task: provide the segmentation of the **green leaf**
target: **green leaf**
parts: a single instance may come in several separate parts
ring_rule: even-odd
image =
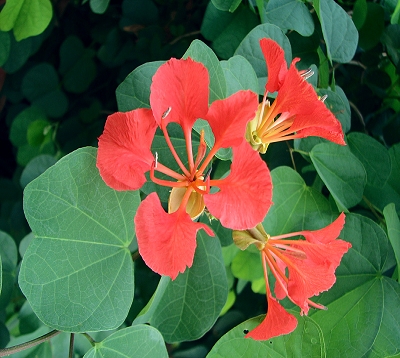
[[[6,31],[13,30],[16,40],[19,41],[28,37],[37,35],[43,32],[49,24],[52,17],[52,5],[50,0],[7,0],[5,5],[0,14],[0,31]]]
[[[243,40],[235,52],[235,55],[241,55],[247,59],[253,67],[257,76],[260,80],[259,92],[264,94],[264,89],[267,73],[266,63],[259,44],[260,39],[265,38],[270,38],[277,42],[284,50],[286,62],[290,63],[292,59],[291,47],[288,39],[280,28],[274,25],[265,23],[254,28]]]
[[[359,160],[363,165],[366,171],[368,184],[375,187],[383,187],[386,183],[391,172],[391,163],[388,151],[383,145],[373,138],[365,134],[358,132],[352,132],[347,137],[348,144],[352,152]]]
[[[366,173],[362,164],[351,152],[347,146],[340,146],[333,143],[329,142],[316,145],[310,152],[310,157],[318,173],[337,203],[339,210],[345,210],[356,205],[361,201],[366,183]]]
[[[150,326],[141,324],[119,330],[108,337],[100,343],[96,343],[94,347],[85,354],[83,358],[101,358],[109,356],[114,358],[139,357],[147,357],[168,358],[168,353],[162,336],[156,329]]]
[[[51,125],[48,121],[44,120],[34,120],[29,126],[27,132],[27,140],[29,145],[34,146],[40,146],[49,136],[50,135],[51,137]]]
[[[96,167],[96,149],[88,147],[77,150],[63,158],[25,188],[24,197],[24,209],[27,220],[35,236],[24,255],[19,276],[20,287],[40,320],[50,327],[69,332],[78,332],[108,330],[118,327],[126,317],[133,298],[133,268],[131,256],[128,248],[134,236],[133,218],[140,201],[138,191],[128,192],[117,192],[107,186],[101,178]]]
[[[376,46],[380,42],[380,38],[385,27],[385,16],[383,7],[380,4],[369,2],[367,4],[367,14],[363,24],[361,28],[359,28],[359,46],[365,50],[369,50]]]
[[[328,56],[331,62],[334,61],[341,63],[349,62],[354,57],[358,42],[358,32],[352,20],[342,7],[332,0],[314,0],[313,5],[319,18],[321,25],[323,36],[326,44]]]
[[[92,58],[94,56],[94,52],[85,48],[81,40],[74,36],[70,36],[65,39],[60,48],[60,64],[59,71],[63,76],[63,85],[66,90],[73,93],[81,93],[87,90],[89,86],[96,76],[96,66]]]
[[[9,43],[11,42],[9,33],[4,32],[0,32],[0,66],[3,66],[7,60],[9,56],[11,44]]]
[[[223,11],[227,11],[234,12],[236,9],[240,4],[242,0],[212,0],[213,5],[218,9]]]
[[[0,310],[4,309],[7,305],[13,293],[16,273],[15,273],[17,262],[18,254],[16,245],[13,239],[6,233],[0,230],[0,262],[1,260],[0,269],[0,280],[1,278],[0,289],[1,293],[0,298]]]
[[[235,93],[240,90],[250,90],[258,94],[258,80],[256,75],[251,65],[244,57],[240,56],[233,56],[227,61],[221,61],[221,65],[224,72],[226,82],[227,86],[227,90],[226,95],[229,96]]]
[[[386,222],[387,227],[388,237],[391,243],[396,259],[398,269],[400,266],[400,221],[395,208],[395,204],[391,203],[384,208],[383,212]]]
[[[254,252],[248,249],[244,251],[239,251],[234,258],[231,265],[232,274],[237,278],[249,281],[253,281],[264,277],[264,272],[262,266],[260,251]]]
[[[60,89],[58,76],[53,66],[47,63],[42,63],[30,69],[25,75],[22,82],[22,91],[25,96],[31,103],[40,107],[51,117],[61,117],[67,111],[68,105],[68,100],[64,93]]]
[[[155,327],[160,331],[167,342],[177,342],[197,339],[204,335],[214,324],[226,302],[228,292],[226,275],[219,241],[216,237],[211,238],[201,230],[197,236],[197,246],[192,267],[172,281],[167,277],[163,277],[152,301],[152,305],[146,315],[138,317],[137,323],[149,321],[151,325]]]
[[[93,12],[97,14],[102,14],[106,11],[109,4],[110,0],[90,0],[90,7]]]
[[[310,12],[305,4],[296,0],[270,0],[267,4],[266,10],[266,14],[265,14],[267,22],[275,25],[282,29],[283,32],[287,32],[287,30],[294,30],[305,37],[311,36],[314,31],[314,23]]]
[[[210,80],[210,86],[209,84],[210,91],[209,102],[210,104],[218,99],[222,99],[226,97],[226,84],[224,74],[221,66],[219,61],[217,57],[211,49],[205,44],[199,40],[194,40],[189,47],[185,53],[181,58],[187,58],[189,57],[196,61],[204,64],[208,71]]]
[[[153,62],[149,62],[142,65],[133,70],[116,89],[116,97],[119,111],[124,112],[139,108],[150,108],[150,104],[149,100],[150,96],[150,87],[153,76],[157,70],[164,62],[162,61],[157,61]]]
[[[389,149],[389,153],[391,162],[391,166],[392,170],[388,180],[388,182],[394,190],[396,190],[399,195],[400,193],[400,181],[397,179],[400,178],[400,143],[399,143],[395,145],[394,145]]]
[[[20,181],[21,187],[25,187],[30,182],[36,178],[50,167],[55,164],[57,160],[51,155],[44,154],[36,157],[31,160],[24,169],[21,175]]]
[[[240,6],[234,13],[218,10],[211,1],[207,7],[201,28],[201,33],[207,40],[212,41],[211,47],[220,58],[225,59],[232,57],[236,49],[247,34],[260,23],[256,15],[246,6]]]
[[[368,10],[367,7],[367,1],[365,0],[356,0],[355,4],[354,5],[352,19],[358,31],[361,27],[362,27],[366,19]]]
[[[15,146],[20,147],[28,143],[28,136],[27,134],[29,126],[35,121],[46,121],[47,118],[43,110],[35,106],[33,106],[24,110],[17,115],[14,119],[11,126],[10,133],[10,140]]]
[[[324,339],[318,326],[313,320],[306,316],[301,316],[297,313],[289,312],[295,315],[298,320],[297,328],[290,334],[281,336],[265,341],[257,341],[250,338],[244,338],[245,334],[259,325],[264,318],[264,315],[253,318],[242,323],[231,330],[222,337],[215,345],[207,356],[207,358],[223,358],[227,357],[236,358],[246,357],[257,358],[272,357],[270,358],[293,357],[325,357],[325,350]]]
[[[327,200],[322,194],[313,188],[306,185],[302,177],[295,171],[289,167],[281,166],[271,171],[273,186],[273,205],[264,220],[263,225],[266,229],[268,234],[275,235],[297,231],[305,229],[310,230],[318,229],[325,226],[333,220],[337,215],[333,213]]]

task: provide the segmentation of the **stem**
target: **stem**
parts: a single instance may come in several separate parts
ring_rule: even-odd
[[[70,336],[69,352],[69,356],[67,357],[72,358],[73,358],[74,354],[74,333],[71,333]]]
[[[82,335],[83,335],[88,339],[92,346],[94,346],[96,343],[94,339],[88,334],[86,333],[82,333]]]
[[[0,357],[3,357],[8,356],[12,354],[17,353],[22,351],[33,347],[51,339],[52,338],[61,333],[61,331],[55,330],[52,331],[44,335],[30,341],[17,345],[16,346],[2,349],[0,349]]]

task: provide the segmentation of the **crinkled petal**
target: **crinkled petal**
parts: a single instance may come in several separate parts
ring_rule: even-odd
[[[286,311],[272,296],[268,295],[268,310],[266,315],[264,319],[261,324],[247,334],[244,338],[252,338],[255,340],[268,340],[275,337],[293,332],[297,326],[297,321],[296,317]]]
[[[335,241],[339,236],[342,230],[345,223],[345,214],[341,213],[337,219],[333,222],[324,228],[318,230],[310,231],[302,231],[301,234],[305,237],[308,242],[315,243],[329,243]]]
[[[256,94],[250,91],[239,91],[227,98],[222,100],[217,100],[213,102],[205,119],[209,122],[215,137],[215,146],[222,148],[237,146],[243,141],[247,123],[254,118],[258,105],[258,99]]]
[[[191,267],[193,261],[196,245],[196,234],[198,230],[204,229],[208,235],[213,236],[215,235],[207,225],[201,223],[193,222],[188,214],[183,210],[179,210],[171,214],[165,212],[156,193],[151,193],[141,204],[138,209],[135,219],[136,234],[138,243],[139,252],[146,264],[154,271],[162,275],[165,275],[175,279],[180,272],[183,273],[187,267]]]
[[[145,173],[149,171],[154,158],[150,150],[157,126],[150,109],[138,109],[126,113],[118,112],[111,115],[107,119],[103,133],[99,138],[97,160],[97,166],[101,176],[108,186],[116,190],[138,190],[146,181]]]
[[[319,98],[311,84],[307,83],[303,77],[299,73],[295,67],[296,60],[294,60],[291,65],[276,99],[277,103],[274,110],[280,113],[289,112],[291,116],[295,116],[294,121],[291,127],[292,132],[297,132],[300,137],[317,136],[324,138],[338,144],[345,145],[343,130],[339,121]]]
[[[269,92],[274,92],[279,90],[281,86],[288,71],[287,64],[284,56],[284,52],[282,48],[274,41],[270,39],[265,38],[260,40],[260,46],[266,61],[268,74],[268,80],[266,86],[266,90]]]
[[[179,123],[185,132],[190,131],[194,123],[199,118],[204,118],[208,111],[209,81],[209,76],[206,68],[203,64],[194,61],[190,58],[178,60],[174,58],[161,65],[153,77],[151,86],[150,103],[156,121],[161,127],[161,120],[164,115],[164,121],[165,127],[168,123],[173,122]],[[169,113],[167,112],[170,107]]]
[[[204,195],[204,199],[206,206],[212,215],[218,218],[223,226],[236,230],[244,230],[255,227],[258,223],[262,222],[269,209],[272,204],[272,183],[270,173],[266,164],[247,142],[243,141],[241,145],[233,148],[233,159],[230,173],[226,178],[219,180],[211,180],[210,184],[216,186],[220,189],[218,193]]]

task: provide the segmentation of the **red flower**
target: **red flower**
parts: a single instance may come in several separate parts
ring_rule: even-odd
[[[294,59],[289,69],[284,58],[284,51],[276,42],[270,39],[260,39],[260,45],[266,61],[268,73],[268,80],[263,101],[259,106],[256,116],[248,125],[246,135],[247,140],[255,150],[265,154],[269,143],[311,136],[318,136],[345,146],[341,124],[327,108],[318,96],[313,88],[304,78],[310,75],[310,71],[298,71],[295,66],[299,58]],[[268,92],[278,92],[277,97],[271,105],[267,98]]]
[[[344,226],[345,216],[343,212],[334,222],[322,229],[314,231],[304,231],[271,237],[266,233],[260,223],[256,228],[245,231],[234,231],[234,239],[240,248],[244,249],[250,244],[255,243],[261,252],[266,284],[266,291],[268,306],[267,314],[262,323],[245,336],[258,340],[267,340],[274,337],[292,332],[297,327],[297,321],[295,317],[287,312],[277,301],[287,297],[301,309],[301,315],[308,314],[309,306],[325,310],[325,307],[311,301],[309,298],[331,288],[336,281],[335,272],[340,263],[342,257],[352,245],[340,239],[336,240]],[[276,299],[272,296],[268,281],[268,268],[276,279],[274,291]],[[287,238],[302,235],[306,240],[286,240]]]
[[[272,189],[270,174],[266,165],[244,140],[245,129],[248,121],[254,117],[254,110],[257,106],[257,95],[249,91],[240,91],[226,99],[215,101],[208,107],[209,87],[209,78],[207,69],[201,64],[189,59],[183,60],[172,59],[161,66],[153,77],[150,99],[151,109],[139,109],[124,113],[116,113],[108,117],[103,134],[99,138],[97,166],[104,181],[111,187],[117,190],[138,190],[146,181],[145,173],[150,172],[150,178],[155,184],[172,187],[168,207],[168,213],[164,211],[156,193],[149,194],[142,202],[135,217],[136,233],[140,253],[147,265],[159,274],[168,275],[173,279],[181,272],[192,265],[196,242],[196,234],[201,228],[213,237],[213,232],[207,225],[194,221],[204,210],[206,205],[211,214],[219,219],[223,225],[229,228],[241,230],[253,227],[263,219],[271,205]],[[210,179],[208,168],[218,149],[232,147],[233,157],[230,174],[222,179]],[[182,172],[178,173],[162,164],[163,153],[152,153],[150,149],[157,126],[162,130],[167,144]],[[209,122],[215,138],[215,143],[208,154],[203,132],[200,137],[200,143],[195,158],[192,149],[192,126],[199,117]],[[168,135],[167,126],[170,122],[178,123],[182,128],[186,144],[188,167],[185,167],[181,159],[176,152]],[[168,175],[172,180],[162,180],[156,177],[155,171]],[[210,192],[210,187],[216,187],[220,190]],[[244,201],[247,207],[242,209]]]

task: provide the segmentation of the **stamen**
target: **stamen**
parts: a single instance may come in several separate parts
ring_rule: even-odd
[[[154,167],[156,170],[158,163],[158,154],[159,153],[155,152],[155,160]]]
[[[323,95],[321,98],[320,96],[320,101],[323,102],[328,98],[328,95],[324,94],[326,95]]]
[[[168,109],[162,114],[161,119],[164,119],[168,116],[172,109],[172,107],[168,107]]]
[[[301,76],[306,80],[312,76],[313,76],[314,72],[311,68],[308,68],[308,69],[301,73]]]

